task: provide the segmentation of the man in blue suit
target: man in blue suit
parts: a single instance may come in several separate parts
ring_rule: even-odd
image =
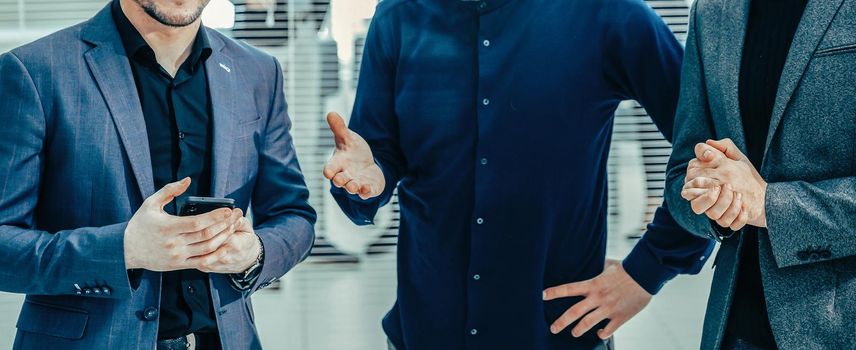
[[[307,204],[308,194],[293,147],[280,67],[276,59],[200,25],[199,17],[207,0],[116,0],[87,22],[63,30],[0,56],[0,204],[0,291],[27,294],[17,325],[16,349],[187,349],[260,349],[249,296],[279,278],[307,256],[314,239],[315,211]],[[222,209],[198,216],[178,217],[176,212],[188,195],[234,198],[237,209]],[[252,204],[253,224],[242,215]]]

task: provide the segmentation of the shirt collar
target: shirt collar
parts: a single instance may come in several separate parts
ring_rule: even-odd
[[[127,55],[134,59],[141,59],[156,64],[154,53],[150,46],[136,29],[124,13],[121,8],[119,0],[114,0],[111,6],[111,12],[115,23]],[[191,72],[194,70],[211,55],[212,49],[204,26],[200,26],[191,48],[191,51],[182,67],[187,67]]]

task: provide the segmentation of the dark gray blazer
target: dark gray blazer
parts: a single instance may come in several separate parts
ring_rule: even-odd
[[[61,31],[0,56],[0,291],[27,294],[17,325],[16,349],[154,349],[158,325],[157,318],[146,319],[144,310],[158,307],[161,290],[161,273],[145,271],[140,280],[130,280],[124,264],[123,239],[126,224],[143,200],[154,192],[147,133],[130,66],[108,7],[89,21]],[[244,211],[252,204],[255,228],[265,248],[265,262],[258,283],[248,292],[239,292],[230,286],[227,276],[212,274],[210,278],[212,297],[224,349],[259,348],[249,295],[280,277],[307,256],[314,239],[315,213],[307,203],[308,193],[293,149],[280,66],[273,57],[207,29],[213,52],[206,63],[213,109],[213,196],[233,198]]]
[[[789,53],[778,90],[761,174],[769,184],[766,199],[767,228],[760,233],[760,263],[769,316],[778,346],[782,349],[856,349],[856,0],[809,0]],[[685,228],[698,235],[717,238],[710,220],[692,212],[688,202],[680,197],[688,161],[694,158],[693,146],[708,139],[730,138],[745,152],[745,142],[738,102],[738,78],[750,0],[698,0],[693,8],[682,76],[681,99],[676,116],[674,150],[667,170],[666,199],[675,219]],[[724,239],[714,263],[716,269],[707,311],[701,349],[719,349],[733,292],[742,234]]]

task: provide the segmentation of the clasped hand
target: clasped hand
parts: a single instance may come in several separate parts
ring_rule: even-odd
[[[731,140],[726,138],[718,141],[710,140],[696,145],[695,150],[696,158],[691,160],[688,164],[685,181],[681,196],[690,202],[693,211],[697,214],[703,214],[722,227],[737,231],[747,225],[766,227],[765,202],[767,184],[748,159]]]
[[[126,269],[145,269],[153,271],[170,271],[192,269],[213,273],[242,273],[254,264],[261,251],[261,244],[250,223],[243,215],[241,209],[219,209],[195,216],[181,217],[170,215],[163,210],[164,206],[186,191],[190,183],[190,179],[186,178],[181,181],[169,184],[145,200],[141,207],[130,220],[125,231],[124,242]]]

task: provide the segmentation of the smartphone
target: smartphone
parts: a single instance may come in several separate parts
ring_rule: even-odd
[[[199,197],[189,196],[181,208],[179,216],[191,216],[203,214],[217,209],[224,208],[235,209],[235,199],[225,198]]]

